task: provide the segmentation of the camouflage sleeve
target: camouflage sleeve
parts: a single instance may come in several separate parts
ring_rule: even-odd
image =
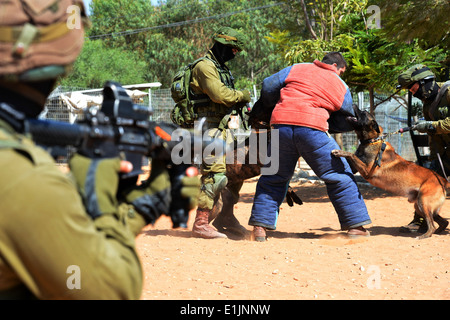
[[[133,216],[127,209],[118,210],[115,214],[106,214],[94,220],[85,213],[82,201],[74,184],[51,163],[36,167],[25,157],[15,156],[13,169],[0,174],[2,180],[15,181],[14,188],[10,193],[0,195],[1,206],[9,210],[2,210],[0,241],[0,281],[4,273],[8,276],[8,283],[0,282],[0,290],[14,287],[22,283],[39,299],[139,299],[142,288],[142,274],[141,265],[135,247],[135,232],[146,224],[142,220],[129,223]],[[2,270],[2,259],[6,259],[8,268]],[[3,162],[8,160],[3,152],[2,157]],[[129,224],[134,224],[132,231]]]
[[[436,133],[439,134],[446,134],[450,133],[450,116],[449,116],[445,118],[446,119],[435,121],[434,120],[433,125],[436,129]],[[450,89],[447,89],[446,96],[447,103],[447,107],[445,108],[449,108],[450,106]],[[447,109],[447,114],[449,113]]]
[[[216,103],[223,104],[230,107],[244,99],[244,92],[229,88],[220,80],[219,74],[213,62],[202,60],[194,68],[192,72],[193,81],[190,83],[195,92],[200,92],[208,95],[211,100]]]
[[[446,134],[450,133],[450,117],[446,117],[448,118],[442,120],[436,121],[433,122],[433,125],[436,129],[436,134]]]

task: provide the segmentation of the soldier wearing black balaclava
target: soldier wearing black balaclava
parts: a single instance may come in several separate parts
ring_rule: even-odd
[[[439,174],[447,178],[450,173],[450,92],[450,81],[443,83],[436,82],[435,74],[427,67],[421,63],[413,66],[406,71],[399,75],[397,88],[402,88],[407,89],[417,98],[423,101],[423,113],[425,120],[415,124],[412,129],[429,135],[430,157],[430,168]],[[409,224],[400,228],[400,232],[426,232],[427,225],[419,215],[415,214],[413,221]]]
[[[211,137],[222,139],[228,143],[232,142],[232,136],[229,132],[229,121],[231,116],[239,113],[245,103],[250,102],[250,93],[246,91],[240,91],[235,89],[233,77],[226,63],[235,57],[237,53],[243,50],[244,40],[243,34],[234,29],[227,27],[221,27],[213,36],[214,44],[202,60],[198,62],[192,70],[192,75],[190,87],[195,96],[193,99],[204,100],[204,103],[196,107],[199,118],[205,117],[209,131]],[[194,236],[208,239],[228,237],[223,233],[218,231],[209,224],[213,220],[213,225],[220,229],[233,230],[238,233],[245,233],[245,228],[239,224],[238,220],[233,216],[224,217],[220,214],[216,217],[212,216],[211,212],[220,193],[227,185],[225,157],[218,159],[212,157],[204,160],[201,170],[202,176],[201,180],[202,185],[198,203],[198,208],[192,231]],[[233,196],[235,202],[237,202],[242,184],[228,187]]]

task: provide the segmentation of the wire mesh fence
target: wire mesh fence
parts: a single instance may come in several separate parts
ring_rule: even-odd
[[[58,87],[51,94],[48,99],[43,112],[41,113],[40,118],[68,122],[72,123],[83,116],[82,110],[89,106],[101,103],[102,89],[71,88],[65,87]],[[171,122],[170,116],[174,103],[171,97],[170,89],[166,89],[159,88],[149,90],[137,98],[133,98],[134,102],[143,105],[153,108],[153,113],[150,117],[151,121]],[[407,109],[395,100],[390,100],[376,107],[375,117],[378,123],[383,129],[385,133],[394,132],[403,127],[407,127]],[[407,160],[416,161],[416,157],[414,149],[409,133],[390,136],[387,141],[395,148],[397,153]],[[355,151],[358,146],[359,142],[354,132],[342,133],[342,141],[343,149],[351,152]],[[369,110],[368,94],[360,94],[354,95],[354,101],[359,105],[360,109]],[[64,163],[67,159],[63,157],[59,161]],[[84,96],[84,100],[80,99]]]

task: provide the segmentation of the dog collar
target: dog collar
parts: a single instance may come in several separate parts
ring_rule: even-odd
[[[381,165],[381,161],[383,153],[384,152],[386,148],[386,144],[383,142],[385,141],[383,141],[379,152],[377,158],[375,162],[376,166],[380,167]]]
[[[361,141],[361,144],[370,144],[380,141],[384,141],[385,139],[388,135],[389,134],[384,134],[380,136],[379,137],[365,140]]]
[[[380,167],[381,165],[381,161],[383,153],[384,152],[386,148],[386,144],[384,141],[387,135],[382,135],[376,138],[369,139],[362,141],[361,142],[362,145],[367,144],[372,144],[376,143],[380,141],[382,142],[380,150],[377,155],[377,159],[376,157],[373,169],[374,168],[377,166]]]

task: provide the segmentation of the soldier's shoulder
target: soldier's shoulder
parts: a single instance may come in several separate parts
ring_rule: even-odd
[[[215,70],[215,65],[214,61],[207,57],[203,57],[199,59],[198,59],[194,67],[194,68],[203,69],[207,69],[214,68]]]
[[[30,138],[20,134],[14,133],[9,132],[0,127],[0,150],[13,150],[17,151],[13,153],[14,157],[19,158],[26,158],[31,161],[32,165],[43,165],[54,164],[54,160],[45,150],[35,144]]]

